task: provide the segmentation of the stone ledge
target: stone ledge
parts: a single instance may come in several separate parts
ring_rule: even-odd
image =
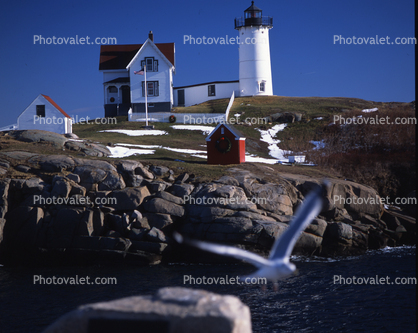
[[[182,333],[252,333],[250,309],[240,301],[237,297],[228,295],[220,295],[206,291],[177,287],[161,288],[154,296],[134,296],[106,302],[84,305],[62,317],[45,329],[43,333],[64,333],[115,332],[115,331],[128,333],[136,331]]]

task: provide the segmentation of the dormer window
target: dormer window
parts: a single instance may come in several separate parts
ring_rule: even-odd
[[[146,71],[149,72],[158,72],[158,60],[155,60],[154,57],[146,57],[145,59],[141,61],[141,65],[142,69],[146,64]]]

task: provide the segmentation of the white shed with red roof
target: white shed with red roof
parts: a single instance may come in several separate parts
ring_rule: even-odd
[[[34,130],[32,129],[44,130],[54,132],[61,134],[72,133],[72,118],[48,96],[40,94],[35,99],[18,117],[17,122],[18,130]]]

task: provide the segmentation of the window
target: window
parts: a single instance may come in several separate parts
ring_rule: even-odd
[[[148,97],[152,97],[159,96],[159,82],[157,81],[147,81],[147,95]],[[145,97],[145,85],[143,80],[142,85],[142,96]]]
[[[153,71],[153,58],[146,58],[146,64],[148,73],[149,72]]]
[[[260,82],[259,89],[260,92],[265,92],[265,81],[261,81],[263,82]]]
[[[36,115],[39,117],[45,117],[45,105],[36,105]]]
[[[148,57],[141,61],[141,65],[142,69],[146,64],[146,71],[149,72],[158,72],[158,60],[155,60],[154,57]]]
[[[108,89],[108,93],[118,93],[118,88],[115,86],[109,86]]]
[[[245,12],[245,18],[261,18],[261,12],[256,12],[253,11],[249,12]]]
[[[216,96],[215,91],[215,85],[208,85],[208,96]]]

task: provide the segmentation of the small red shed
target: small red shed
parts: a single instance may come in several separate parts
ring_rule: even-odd
[[[207,149],[207,164],[219,164],[223,165],[232,164],[239,164],[245,162],[245,139],[240,132],[228,125],[223,123],[221,123],[214,129],[206,139]]]

